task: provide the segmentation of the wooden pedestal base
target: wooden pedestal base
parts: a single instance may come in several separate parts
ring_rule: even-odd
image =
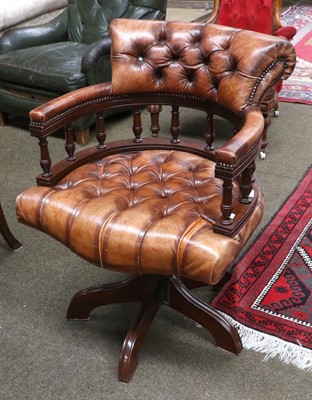
[[[208,330],[215,339],[217,346],[238,355],[242,348],[241,341],[235,328],[216,310],[193,295],[189,289],[204,285],[187,279],[184,281],[176,276],[168,277],[137,275],[123,281],[83,290],[77,293],[72,299],[67,312],[67,319],[72,320],[88,320],[93,309],[106,304],[129,302],[140,302],[141,306],[131,325],[122,347],[119,363],[118,374],[119,381],[129,382],[138,362],[139,351],[144,338],[151,324],[161,305],[165,304],[195,321]]]

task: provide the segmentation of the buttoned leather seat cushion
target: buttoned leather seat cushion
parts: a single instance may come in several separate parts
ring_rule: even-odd
[[[47,90],[55,93],[56,92],[61,94],[81,88],[86,86],[85,75],[81,71],[81,59],[88,45],[82,43],[70,42],[59,42],[35,47],[17,50],[1,55],[0,60],[0,74],[1,80],[10,81],[14,76],[14,83],[30,87],[34,87]]]
[[[263,206],[261,197],[251,218],[244,228],[233,238],[214,233],[212,229],[214,222],[219,219],[222,190],[222,181],[214,177],[214,162],[202,158],[196,155],[177,151],[152,150],[142,152],[109,156],[97,162],[84,165],[71,172],[54,187],[33,187],[17,198],[17,212],[19,221],[49,234],[95,265],[119,271],[135,273],[169,275],[180,275],[211,284],[217,283],[235,258],[261,219]],[[239,189],[234,187],[235,202],[239,196]]]

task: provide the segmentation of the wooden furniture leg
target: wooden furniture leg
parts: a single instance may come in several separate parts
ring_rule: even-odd
[[[236,330],[218,311],[199,299],[190,292],[178,277],[173,277],[170,279],[169,292],[169,300],[168,305],[196,322],[208,330],[215,339],[217,346],[235,354],[239,354],[242,349],[242,346],[240,338]]]
[[[120,357],[118,371],[118,379],[125,382],[129,382],[137,366],[140,348],[148,330],[162,303],[185,315],[201,325],[211,333],[218,346],[237,355],[243,349],[237,330],[216,310],[193,295],[187,287],[194,288],[205,285],[188,279],[185,285],[179,277],[166,277],[139,275],[119,282],[86,289],[79,292],[72,298],[66,315],[69,320],[79,319],[88,320],[92,310],[103,305],[126,302],[141,302],[139,310],[133,321],[123,344]]]
[[[7,125],[9,121],[9,115],[8,113],[0,112],[0,126],[2,127]]]
[[[1,203],[0,204],[0,232],[3,237],[7,243],[9,247],[15,250],[17,250],[22,247],[22,244],[14,237],[9,228],[2,208]]]
[[[75,131],[75,139],[78,145],[84,146],[88,144],[90,139],[90,133],[89,129],[87,129],[83,131]]]
[[[160,307],[160,303],[157,299],[157,290],[156,286],[149,296],[146,296],[145,300],[141,305],[137,314],[132,322],[131,326],[124,341],[119,361],[118,372],[118,380],[125,382],[129,382],[138,364],[139,351],[145,336]]]

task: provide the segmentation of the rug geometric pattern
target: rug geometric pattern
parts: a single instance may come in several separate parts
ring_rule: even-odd
[[[291,102],[295,102],[307,104],[312,104],[312,0],[310,5],[300,5],[300,3],[289,8],[282,16],[282,22],[284,26],[293,26],[297,29],[297,33],[292,40],[292,43],[295,47],[297,55],[297,63],[294,71],[288,80],[283,81],[283,86],[278,99],[280,101]]]
[[[301,368],[312,370],[312,167],[298,187],[275,216],[246,254],[232,270],[232,276],[230,280],[213,300],[212,305],[223,313],[236,326],[241,337],[244,348],[251,349],[265,353],[267,358],[276,356],[285,362],[291,363]]]

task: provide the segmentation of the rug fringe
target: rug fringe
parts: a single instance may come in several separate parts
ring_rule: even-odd
[[[293,365],[303,370],[312,371],[312,350],[302,347],[300,343],[296,344],[290,343],[278,338],[252,329],[245,326],[238,322],[228,315],[224,313],[222,313],[237,330],[242,341],[243,348],[256,351],[265,354],[264,361],[266,361],[271,358],[278,357],[282,362]]]

